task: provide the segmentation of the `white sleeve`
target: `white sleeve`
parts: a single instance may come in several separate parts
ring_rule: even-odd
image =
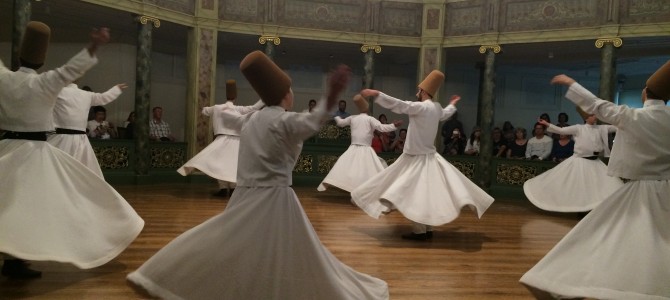
[[[338,127],[343,127],[350,126],[351,124],[351,116],[348,117],[344,119],[338,116],[335,116],[334,119]]]
[[[56,95],[66,86],[83,75],[83,74],[97,63],[97,58],[90,55],[86,49],[84,49],[70,59],[66,64],[56,69],[45,72],[38,75],[38,88],[47,95]],[[55,102],[55,97],[53,99]]]
[[[113,101],[119,97],[122,93],[122,91],[118,86],[114,86],[107,91],[103,93],[97,93],[87,92],[91,94],[91,105],[94,106],[99,106],[107,104]]]
[[[389,132],[394,131],[398,128],[393,124],[381,124],[381,122],[373,117],[369,117],[370,123],[371,121],[372,128],[380,132]]]
[[[565,96],[568,99],[588,113],[594,114],[601,120],[616,126],[620,126],[628,120],[633,119],[633,109],[626,106],[616,105],[614,103],[600,99],[579,84],[575,82],[569,88]]]
[[[255,111],[259,110],[264,106],[264,102],[262,100],[258,100],[254,105],[248,106],[235,106],[235,108],[239,113],[243,115]]]
[[[405,101],[392,97],[380,92],[378,96],[375,98],[375,102],[381,106],[390,110],[395,113],[402,114],[414,115],[419,113],[426,109],[426,106],[421,102],[417,102]]]
[[[565,135],[575,135],[577,134],[579,130],[579,126],[577,125],[573,125],[565,127],[559,127],[553,124],[549,124],[547,131],[551,133],[555,133]]]
[[[297,141],[303,141],[317,133],[324,122],[330,118],[326,109],[326,102],[323,98],[311,112],[296,113],[284,114],[282,127],[286,134],[286,135]]]
[[[442,115],[441,113],[440,121],[442,121],[446,120],[452,116],[457,110],[455,106],[450,104],[449,103],[442,111]]]

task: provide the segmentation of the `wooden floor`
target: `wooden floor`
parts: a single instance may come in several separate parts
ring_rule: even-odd
[[[428,242],[415,242],[400,239],[400,234],[411,231],[409,222],[396,212],[376,220],[350,204],[348,194],[340,191],[317,193],[315,188],[295,188],[304,208],[323,243],[340,260],[357,270],[385,280],[390,288],[391,299],[531,299],[530,295],[518,282],[519,278],[558,242],[578,221],[575,214],[551,214],[540,211],[523,199],[498,199],[480,220],[467,208],[455,222],[437,228],[433,240]],[[149,186],[118,186],[118,190],[147,222],[143,232],[118,258],[103,266],[88,270],[80,270],[70,265],[48,262],[32,262],[33,268],[43,271],[43,278],[31,281],[14,281],[0,277],[0,299],[148,299],[146,295],[126,282],[125,276],[139,266],[168,242],[186,230],[223,211],[228,200],[210,196],[216,186],[207,184],[172,184]]]

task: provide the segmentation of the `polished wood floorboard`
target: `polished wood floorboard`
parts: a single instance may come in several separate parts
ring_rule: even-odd
[[[480,220],[467,207],[456,221],[436,228],[434,239],[428,242],[405,241],[399,236],[411,230],[410,223],[397,212],[384,216],[377,220],[350,204],[348,194],[334,189],[319,194],[315,188],[295,188],[305,210],[324,245],[340,260],[357,270],[385,280],[390,288],[391,299],[531,299],[530,294],[518,282],[519,278],[551,249],[578,221],[576,214],[553,214],[540,211],[523,199],[497,199]],[[217,189],[211,184],[168,184],[143,186],[118,186],[118,190],[145,220],[146,224],[142,233],[120,256],[103,266],[93,269],[81,270],[70,265],[51,262],[32,262],[33,268],[43,271],[42,279],[27,281],[17,281],[0,278],[0,299],[148,299],[147,295],[126,283],[125,276],[134,270],[176,236],[224,210],[228,199],[210,196]]]

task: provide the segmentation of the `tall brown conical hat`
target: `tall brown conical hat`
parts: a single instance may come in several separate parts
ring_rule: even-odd
[[[278,105],[291,89],[291,78],[283,71],[268,57],[262,52],[257,50],[247,55],[240,63],[240,70],[264,103],[269,106]]]
[[[236,81],[234,80],[227,80],[226,83],[226,99],[229,100],[235,100],[237,97],[237,90]]]
[[[429,94],[433,97],[435,97],[438,90],[443,82],[444,82],[445,76],[443,73],[437,70],[433,70],[418,86]]]
[[[657,100],[666,100],[670,99],[670,60],[662,66],[647,80],[646,85],[647,89],[654,95],[662,99]]]
[[[32,21],[27,24],[25,32],[22,40],[20,52],[20,58],[25,62],[36,65],[40,65],[45,62],[46,54],[50,38],[50,28],[45,23],[34,21]]]
[[[369,107],[368,102],[362,95],[358,94],[354,96],[353,101],[354,99],[354,104],[356,105],[360,113],[366,113],[369,111]]]

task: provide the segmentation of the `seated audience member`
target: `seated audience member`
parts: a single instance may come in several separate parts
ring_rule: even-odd
[[[444,146],[443,156],[463,155],[466,143],[466,140],[464,136],[458,128],[454,128],[450,137],[450,142]]]
[[[153,118],[150,122],[150,140],[155,141],[175,141],[175,139],[171,132],[169,124],[162,119],[162,114],[163,110],[162,107],[154,107],[152,110]]]
[[[107,121],[106,120],[106,109],[101,106],[93,106],[94,115],[94,119],[87,122],[87,128],[88,134],[90,138],[101,139],[107,139],[116,138],[117,134],[113,124]]]
[[[381,137],[381,132],[375,130],[373,134],[372,143],[371,141],[371,146],[375,152],[376,153],[378,154],[382,152],[383,150],[383,143]]]
[[[515,133],[515,139],[509,142],[507,148],[507,158],[518,159],[524,159],[526,154],[527,143],[526,136],[526,130],[523,128],[516,128]]]
[[[503,137],[505,141],[509,142],[515,140],[515,129],[513,125],[512,125],[510,121],[505,121],[502,128]]]
[[[398,153],[402,153],[404,147],[407,131],[408,130],[403,128],[399,130],[398,137],[392,144],[390,148],[392,152]]]
[[[129,115],[125,123],[125,134],[124,138],[127,139],[133,139],[134,137],[135,117],[136,115],[134,111],[129,114]]]
[[[569,135],[564,135],[560,134],[558,139],[553,142],[554,143],[552,147],[551,156],[551,160],[555,162],[561,162],[566,159],[573,155],[574,149],[574,142]]]
[[[546,135],[546,127],[540,123],[536,123],[534,127],[534,137],[530,138],[527,143],[526,152],[526,159],[541,160],[546,160],[550,157],[551,151],[553,145],[553,141],[550,137]]]
[[[469,155],[479,155],[480,151],[481,129],[478,127],[474,127],[469,139],[467,141],[466,146],[464,150],[464,154]]]
[[[507,148],[507,142],[503,136],[502,131],[500,128],[496,127],[492,130],[492,143],[493,145],[492,150],[492,154],[496,157],[503,157],[504,154]]]
[[[308,112],[312,112],[314,108],[315,108],[317,103],[315,99],[310,99],[308,103]]]
[[[454,129],[458,129],[465,137],[465,131],[464,131],[462,122],[458,120],[458,112],[456,112],[442,125],[441,134],[443,138],[443,144],[445,146],[451,142],[451,138],[453,134]]]
[[[563,128],[561,127],[566,127],[570,125],[567,122],[569,118],[567,114],[568,113],[562,112],[558,114],[558,124],[557,122],[556,126]],[[555,133],[551,133],[553,134],[551,135],[554,140],[558,140],[559,138],[559,134]]]

